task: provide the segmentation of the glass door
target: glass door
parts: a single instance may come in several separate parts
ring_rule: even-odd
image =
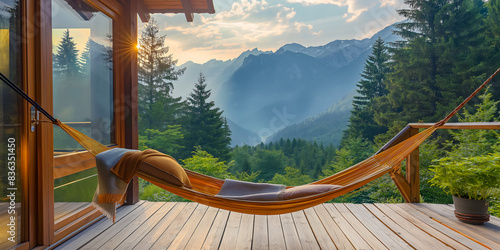
[[[113,96],[112,19],[82,0],[52,0],[52,30],[53,106],[54,117],[88,135],[107,146],[115,144],[113,110]],[[58,127],[54,127],[54,218],[56,231],[79,217],[74,214],[83,215],[94,209],[90,206],[97,184],[97,174],[94,158],[84,150],[77,142]]]
[[[0,81],[0,249],[7,249],[20,243],[22,239],[21,235],[22,229],[22,204],[21,165],[20,159],[21,151],[25,148],[24,144],[21,140],[22,126],[22,101],[20,97],[4,83]],[[0,72],[21,88],[23,87],[21,44],[21,3],[17,0],[0,0]]]

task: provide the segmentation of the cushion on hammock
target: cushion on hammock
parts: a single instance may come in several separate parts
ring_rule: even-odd
[[[310,184],[308,185],[297,186],[295,187],[289,188],[284,191],[283,198],[285,200],[293,199],[303,197],[314,195],[322,193],[341,188],[342,186],[337,185],[321,184]]]
[[[231,199],[245,200],[262,201],[275,201],[283,199],[283,191],[287,186],[277,184],[259,183],[255,183],[236,180],[226,179],[223,184],[219,192],[216,196]]]
[[[273,201],[286,200],[310,196],[334,190],[343,187],[338,185],[320,184],[312,184],[294,187],[286,189],[285,185],[262,183],[255,183],[226,179],[218,194],[216,196],[232,199],[259,201]]]
[[[168,182],[177,186],[182,186],[190,188],[192,187],[190,180],[183,168],[172,158],[167,157],[163,157],[153,156],[154,157],[149,157],[143,160],[141,165],[140,165],[139,169],[144,175],[148,176],[153,180],[157,179]]]

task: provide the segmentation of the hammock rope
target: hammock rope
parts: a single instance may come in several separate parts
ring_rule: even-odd
[[[357,189],[382,176],[387,173],[400,171],[400,163],[436,130],[450,119],[481,90],[500,72],[500,67],[467,98],[442,120],[431,127],[409,138],[402,142],[340,172],[333,175],[309,184],[329,184],[342,186],[341,188],[318,194],[288,200],[272,201],[258,201],[238,200],[216,196],[225,181],[185,169],[193,188],[180,187],[165,181],[158,181],[139,171],[136,175],[172,193],[193,201],[210,206],[242,213],[269,215],[287,213],[302,210],[323,203]],[[105,146],[86,135],[63,123],[53,117],[16,86],[0,73],[3,81],[50,119],[56,125],[60,127],[78,142],[94,156],[109,149]]]

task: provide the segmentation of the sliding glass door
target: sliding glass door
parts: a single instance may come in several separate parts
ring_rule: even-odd
[[[25,148],[21,139],[22,127],[22,101],[20,97],[4,83],[0,81],[0,249],[7,249],[21,242],[22,222],[22,206],[21,163],[20,159],[21,151]],[[0,0],[0,72],[21,88],[23,87],[21,44],[21,3],[17,0]]]
[[[82,0],[52,0],[52,31],[53,107],[54,116],[62,121],[106,145],[114,145],[113,94],[112,19]],[[54,160],[55,164],[54,173],[54,219],[56,226],[56,231],[72,221],[74,214],[83,214],[91,210],[90,204],[97,184],[97,173],[94,160],[77,142],[58,127],[54,127]]]

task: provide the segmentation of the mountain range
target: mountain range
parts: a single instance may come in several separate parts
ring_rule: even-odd
[[[352,108],[352,101],[356,91],[354,91],[343,98],[324,112],[314,117],[308,118],[301,122],[285,127],[266,139],[266,143],[279,141],[281,138],[288,139],[303,139],[309,141],[313,141],[319,144],[328,145],[332,144],[333,145],[338,146],[342,137],[343,131],[347,127]]]
[[[278,135],[290,138],[308,135],[307,139],[328,143],[338,144],[340,132],[347,126],[348,116],[346,109],[340,109],[354,92],[365,62],[376,39],[380,37],[386,42],[393,42],[401,39],[393,34],[394,26],[388,26],[371,37],[360,40],[335,40],[325,45],[308,47],[295,43],[286,44],[274,52],[255,49],[246,51],[236,58],[229,61],[211,60],[203,64],[188,62],[178,67],[186,67],[186,71],[175,86],[174,95],[186,97],[191,91],[201,71],[205,75],[208,87],[212,90],[212,100],[222,109],[232,131],[233,146],[245,144],[252,145],[262,141],[279,139]],[[321,133],[313,124],[322,122],[321,128]],[[340,121],[333,121],[331,117],[338,117]],[[331,127],[325,125],[325,121],[330,121]],[[307,129],[317,131],[309,133]]]

